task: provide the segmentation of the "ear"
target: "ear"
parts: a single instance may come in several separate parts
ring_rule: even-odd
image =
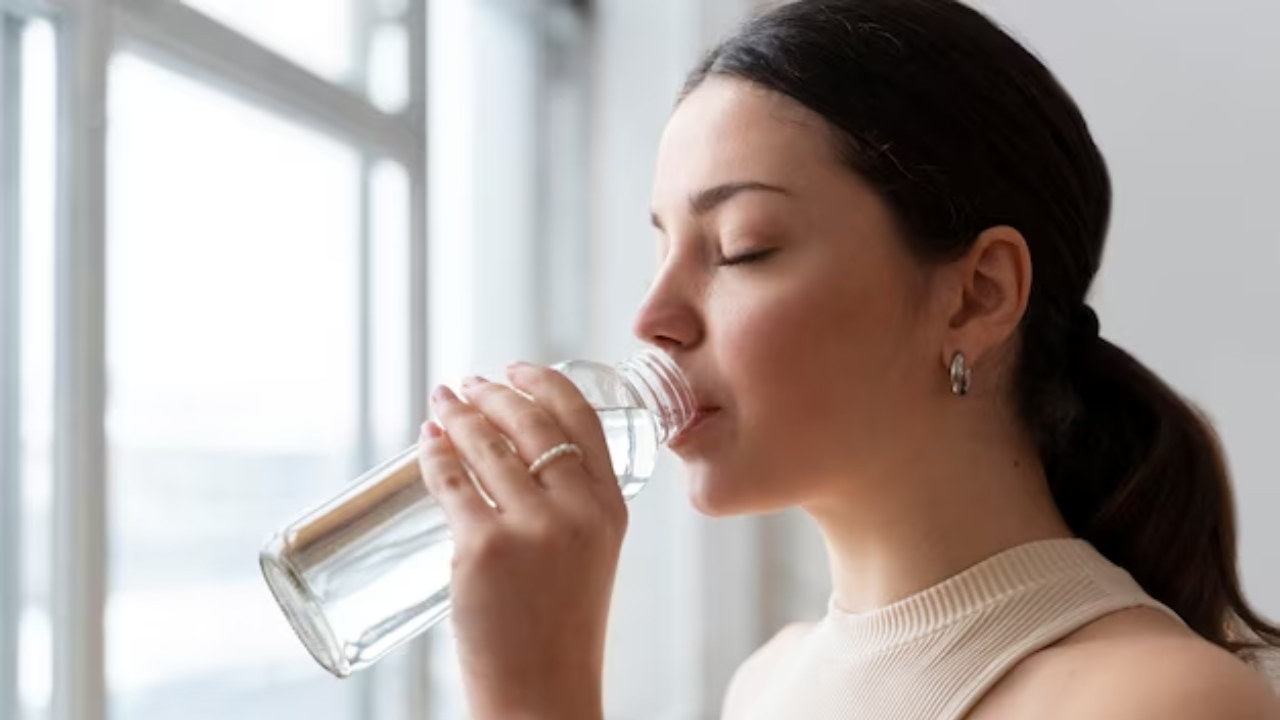
[[[968,367],[976,366],[983,357],[1002,346],[1016,331],[1026,311],[1032,283],[1032,263],[1026,240],[1020,232],[1010,226],[997,226],[984,231],[965,255],[954,262],[949,269],[952,292],[948,302],[948,328],[942,350],[944,367],[949,366],[955,352],[964,353]]]

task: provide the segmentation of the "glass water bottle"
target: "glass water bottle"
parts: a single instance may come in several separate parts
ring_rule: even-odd
[[[452,604],[449,593],[453,544],[442,509],[429,494],[421,474],[415,445],[359,477],[337,496],[305,514],[270,539],[259,556],[266,581],[300,640],[324,668],[341,679],[371,664],[447,616]],[[570,379],[599,412],[613,467],[626,500],[633,498],[652,475],[659,447],[691,422],[696,408],[693,393],[677,366],[663,352],[647,349],[616,366],[574,360],[553,367]]]

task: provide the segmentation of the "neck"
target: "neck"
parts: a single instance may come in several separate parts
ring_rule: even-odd
[[[835,605],[849,612],[864,612],[888,605],[929,588],[999,552],[1028,542],[1073,536],[1054,503],[1035,449],[1012,432],[1002,436],[989,424],[974,422],[959,425],[972,429],[940,443],[936,431],[928,453],[905,453],[909,458],[869,477],[836,484],[843,490],[804,507],[818,523],[828,547]]]

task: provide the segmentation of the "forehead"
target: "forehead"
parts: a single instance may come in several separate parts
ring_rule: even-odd
[[[654,192],[656,202],[670,201],[701,188],[735,181],[790,182],[795,190],[822,172],[839,168],[828,126],[820,117],[790,98],[744,81],[714,76],[701,84],[679,104],[668,123],[660,146]]]

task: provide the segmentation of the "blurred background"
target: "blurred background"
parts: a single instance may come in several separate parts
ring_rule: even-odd
[[[413,442],[431,384],[516,359],[621,358],[634,348],[629,323],[655,264],[646,216],[655,147],[682,77],[702,52],[762,2],[726,0],[0,0],[0,717],[4,720],[451,720],[464,717],[447,627],[438,628],[371,671],[344,682],[325,675],[294,638],[257,573],[256,552],[269,533],[376,461]],[[1268,616],[1280,618],[1280,462],[1275,453],[1280,402],[1280,223],[1275,212],[1280,157],[1280,5],[1268,0],[1075,0],[987,0],[979,3],[1043,56],[1081,104],[1115,173],[1117,205],[1109,252],[1095,297],[1105,334],[1134,352],[1206,409],[1218,425],[1235,471],[1245,589]],[[689,509],[671,458],[635,503],[612,615],[606,694],[610,720],[714,718],[733,667],[783,623],[822,614],[828,591],[823,547],[799,515],[708,521]]]

